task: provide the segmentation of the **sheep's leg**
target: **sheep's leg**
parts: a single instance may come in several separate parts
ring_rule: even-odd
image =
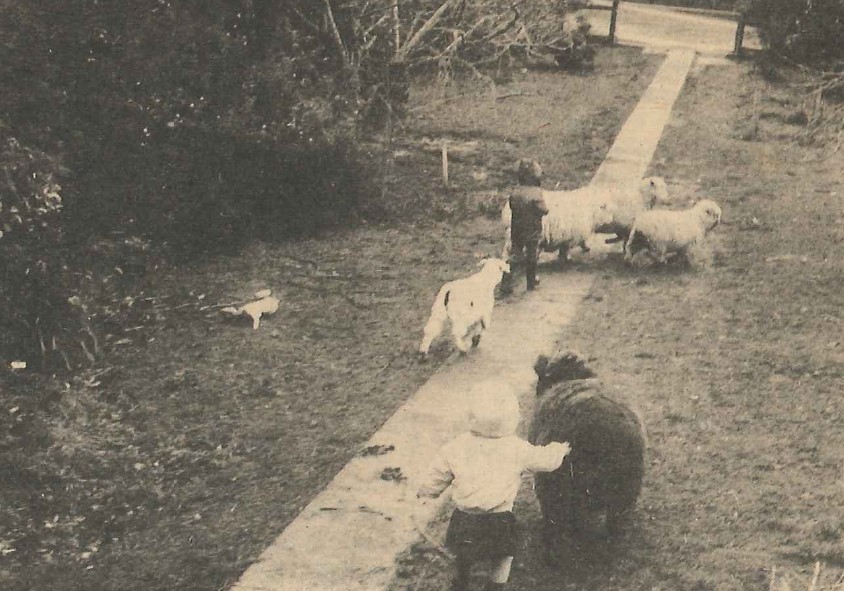
[[[669,255],[666,247],[660,246],[655,249],[653,254],[656,261],[661,264],[665,264],[672,255]]]
[[[566,242],[558,246],[558,259],[559,263],[564,264],[568,261],[568,254],[570,246],[569,242]]]
[[[423,339],[419,347],[419,352],[423,354],[427,354],[434,339],[442,332],[443,326],[443,321],[432,317],[426,325],[424,329]]]
[[[423,331],[423,338],[418,351],[423,354],[427,354],[431,344],[436,337],[442,332],[447,315],[447,313],[441,303],[439,301],[439,296],[430,317]]]
[[[583,253],[587,253],[591,250],[588,246],[586,242],[586,240],[579,240],[578,245],[581,249]]]
[[[626,242],[628,236],[622,233],[618,233],[613,237],[605,239],[605,244],[614,244],[620,242]]]
[[[641,233],[637,234],[637,233],[634,227],[628,235],[627,241],[624,244],[623,250],[625,262],[630,262],[637,253],[643,250],[649,250],[650,246],[647,240]]]
[[[456,324],[452,326],[452,334],[456,347],[464,354],[469,352],[471,344],[471,340],[469,337],[469,328],[462,324]]]

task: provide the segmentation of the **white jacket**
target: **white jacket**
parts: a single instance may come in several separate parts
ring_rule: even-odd
[[[521,483],[522,474],[526,471],[547,472],[557,469],[562,463],[570,448],[568,444],[554,442],[544,446],[535,446],[514,435],[499,437],[484,437],[468,431],[457,437],[443,447],[438,457],[432,465],[428,477],[418,490],[420,496],[438,497],[447,487],[452,486],[452,499],[458,508],[469,513],[485,513],[511,511]]]

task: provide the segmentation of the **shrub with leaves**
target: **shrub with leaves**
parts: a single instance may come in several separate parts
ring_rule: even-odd
[[[0,249],[0,357],[4,361],[23,360],[32,365],[72,367],[85,358],[93,359],[96,349],[89,330],[81,301],[73,296],[72,277],[64,261],[60,214],[62,208],[61,187],[57,181],[62,171],[56,160],[41,152],[24,145],[6,129],[0,128]]]
[[[744,6],[751,20],[758,26],[762,40],[769,49],[776,54],[788,57],[801,63],[808,64],[812,63],[829,65],[844,59],[844,0],[752,0]]]

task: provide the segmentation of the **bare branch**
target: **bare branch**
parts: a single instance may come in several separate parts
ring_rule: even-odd
[[[348,52],[340,34],[334,18],[330,0],[323,0],[325,11],[325,16],[332,34],[332,38],[340,56],[344,64],[349,64],[349,57]]]
[[[405,61],[410,53],[422,40],[429,31],[433,29],[451,5],[453,4],[454,0],[446,0],[422,26],[404,46],[400,48],[393,60],[394,63],[401,63]]]

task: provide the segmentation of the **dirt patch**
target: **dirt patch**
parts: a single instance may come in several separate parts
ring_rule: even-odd
[[[574,324],[562,337],[561,344],[598,358],[593,363],[602,379],[639,405],[648,431],[649,447],[645,481],[634,524],[608,555],[568,572],[554,571],[540,561],[538,507],[527,485],[515,508],[524,529],[523,552],[516,560],[509,588],[514,591],[570,589],[604,591],[639,589],[737,590],[768,589],[773,567],[797,589],[808,589],[816,560],[822,564],[817,588],[836,589],[844,568],[844,510],[841,502],[844,401],[841,396],[844,348],[844,282],[842,206],[844,159],[795,144],[790,124],[768,117],[756,141],[741,140],[741,126],[754,116],[753,93],[771,90],[743,67],[708,67],[689,80],[656,156],[652,173],[666,176],[676,195],[692,200],[703,196],[717,200],[724,209],[724,223],[712,236],[710,267],[627,269],[612,257],[595,267],[600,276]],[[429,552],[418,552],[410,561],[415,571],[435,574],[401,580],[398,589],[440,589],[447,582],[449,564]],[[430,538],[441,540],[435,526]]]
[[[254,243],[238,254],[211,258],[192,267],[154,268],[125,305],[136,311],[137,325],[103,339],[110,363],[71,380],[41,382],[20,376],[3,376],[0,418],[4,478],[0,514],[0,586],[12,589],[163,589],[225,589],[364,445],[368,438],[451,354],[447,340],[422,365],[414,352],[436,290],[445,281],[472,273],[478,259],[501,251],[499,221],[478,215],[477,191],[494,190],[511,181],[502,170],[522,154],[533,155],[548,163],[547,176],[571,187],[586,182],[654,72],[658,59],[629,49],[600,50],[593,75],[567,76],[551,72],[526,72],[496,91],[514,97],[482,99],[453,91],[432,111],[426,90],[415,95],[418,118],[408,123],[395,147],[410,154],[392,165],[379,206],[394,223],[362,225],[294,243]],[[478,139],[477,155],[453,162],[450,191],[440,188],[438,155],[416,149],[423,138]],[[220,309],[244,303],[266,287],[280,300],[279,309],[253,330],[248,319],[225,317]]]

